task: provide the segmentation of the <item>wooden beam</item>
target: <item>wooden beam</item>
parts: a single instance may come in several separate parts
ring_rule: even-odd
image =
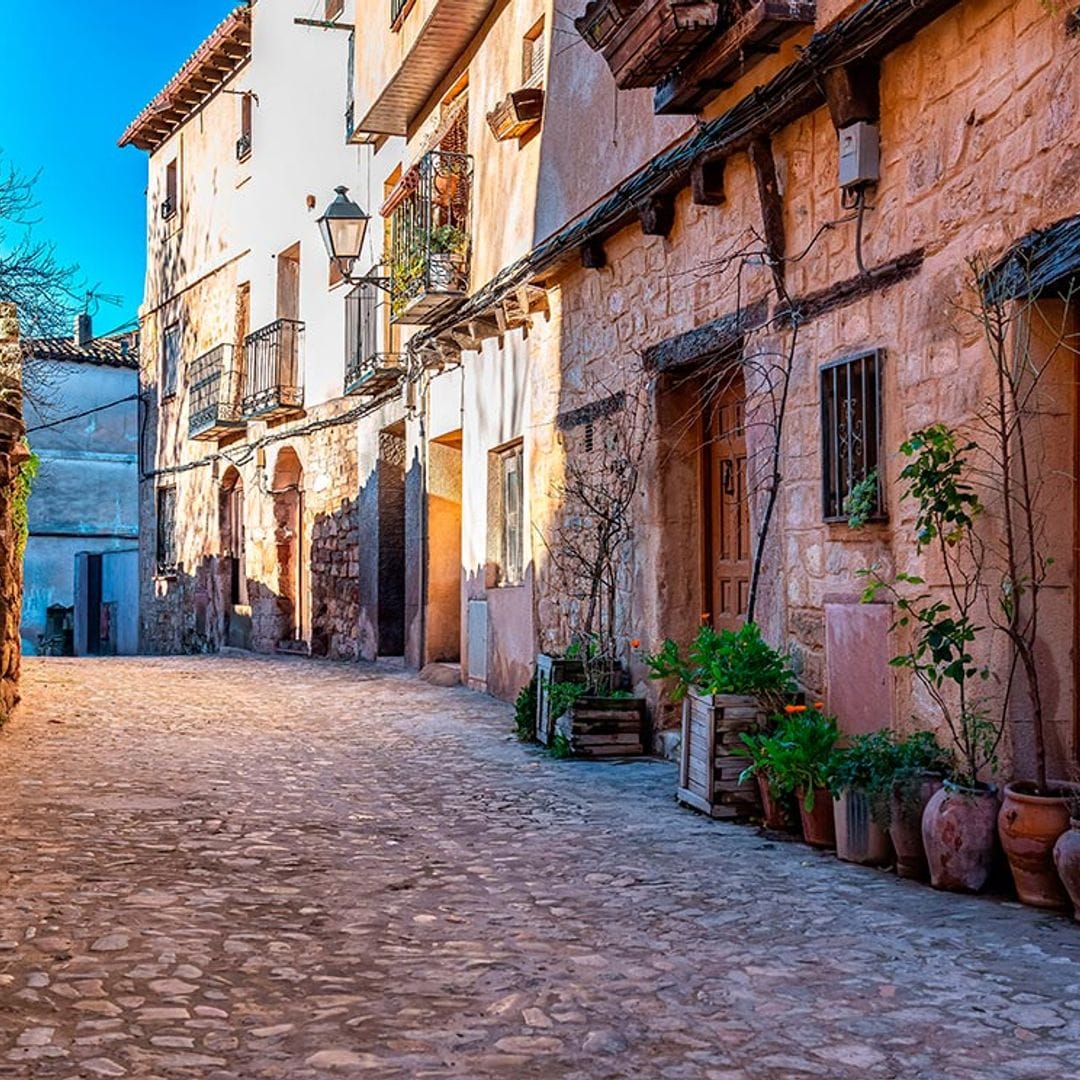
[[[639,211],[642,233],[646,235],[666,237],[670,233],[674,223],[675,207],[674,193],[666,192],[648,198]]]
[[[782,202],[779,192],[771,141],[769,137],[759,137],[752,141],[749,148],[749,155],[756,177],[767,250],[772,264],[772,271],[778,295],[786,296],[784,268],[785,243]]]
[[[583,244],[581,248],[581,266],[586,269],[600,269],[606,267],[606,255],[602,240],[595,238]]]
[[[860,60],[844,66],[834,67],[822,72],[822,83],[827,105],[835,128],[839,130],[857,121],[877,122],[880,112],[879,77],[879,65],[874,61]]]
[[[692,200],[694,204],[712,206],[723,204],[726,200],[724,185],[726,158],[705,158],[697,160],[691,169],[691,184]]]

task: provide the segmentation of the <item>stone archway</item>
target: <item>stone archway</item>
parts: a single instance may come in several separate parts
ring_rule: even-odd
[[[283,447],[277,455],[270,494],[273,500],[274,537],[276,558],[276,592],[279,623],[279,647],[289,651],[297,650],[307,638],[307,606],[305,600],[306,577],[304,573],[303,502],[303,467],[293,447]]]

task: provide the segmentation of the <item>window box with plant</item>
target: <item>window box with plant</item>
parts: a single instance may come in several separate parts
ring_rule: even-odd
[[[530,87],[512,91],[487,114],[486,118],[489,128],[497,141],[506,141],[523,137],[539,125],[543,114],[544,90],[540,87]]]
[[[766,731],[769,717],[797,691],[786,657],[765,643],[756,624],[747,623],[737,631],[718,631],[704,624],[684,654],[678,645],[668,638],[657,653],[642,657],[653,679],[674,680],[673,698],[683,702],[682,733],[678,797],[681,802],[718,818],[743,818],[761,813],[757,782],[746,771],[751,763],[741,736]]]

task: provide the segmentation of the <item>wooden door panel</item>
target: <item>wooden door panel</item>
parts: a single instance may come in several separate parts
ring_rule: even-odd
[[[705,594],[711,601],[710,612],[713,625],[719,629],[737,629],[743,620],[748,601],[751,545],[747,493],[747,465],[744,423],[745,399],[742,379],[737,379],[719,395],[712,408],[708,427],[706,475],[708,479],[705,547],[708,563],[706,570],[710,582]]]

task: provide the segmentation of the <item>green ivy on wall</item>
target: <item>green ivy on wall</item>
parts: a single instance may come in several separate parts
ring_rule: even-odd
[[[40,468],[40,459],[37,454],[31,452],[29,457],[22,463],[14,483],[14,490],[12,502],[12,519],[16,537],[17,556],[21,559],[24,553],[29,534],[29,524],[28,503],[34,480]]]

